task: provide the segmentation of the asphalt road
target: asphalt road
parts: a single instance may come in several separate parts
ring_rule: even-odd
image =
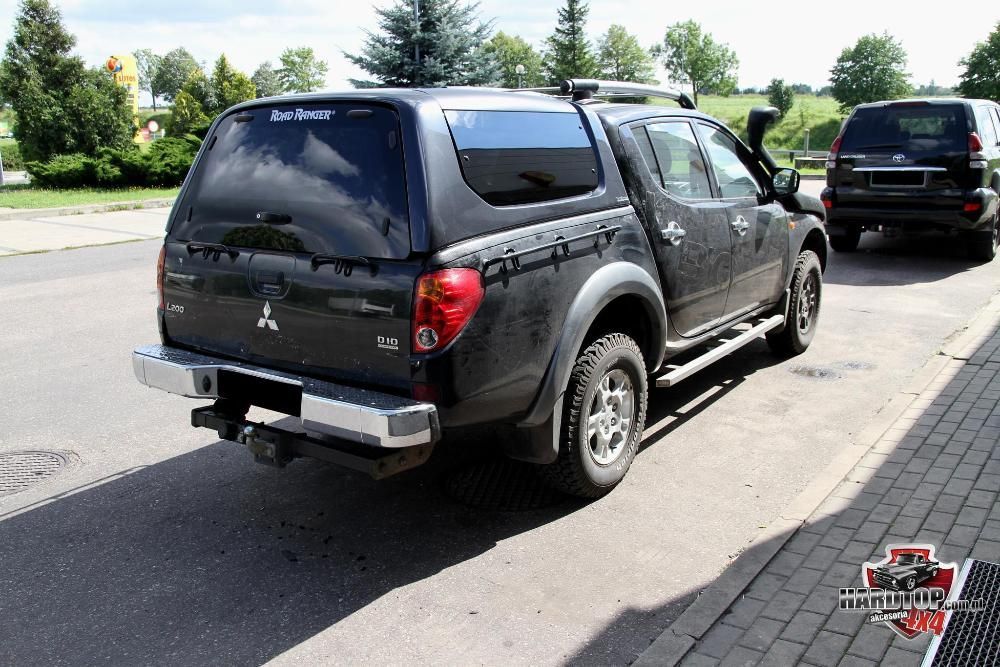
[[[129,354],[134,346],[156,340],[154,270],[158,242],[150,241],[0,259],[1,451],[60,450],[73,460],[60,474],[0,502],[0,664],[226,664],[334,662],[489,664],[626,663],[635,657],[852,438],[943,342],[985,303],[1000,283],[1000,261],[983,266],[968,262],[956,240],[864,239],[859,254],[830,256],[819,332],[806,355],[778,363],[761,340],[672,390],[657,390],[651,398],[645,445],[624,483],[612,495],[590,504],[567,500],[521,512],[485,511],[456,502],[447,490],[471,464],[464,455],[484,449],[483,435],[456,438],[430,466],[381,483],[306,459],[281,470],[256,465],[239,446],[187,425],[193,401],[142,388],[132,376]]]

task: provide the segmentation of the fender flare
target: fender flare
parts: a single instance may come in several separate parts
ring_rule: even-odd
[[[661,288],[655,278],[638,265],[623,260],[600,267],[582,286],[571,303],[556,346],[532,406],[518,426],[528,431],[528,438],[516,438],[507,454],[519,459],[540,463],[549,463],[555,460],[558,451],[562,412],[562,400],[578,353],[590,328],[604,307],[619,297],[627,295],[638,297],[644,305],[652,328],[649,348],[659,351],[646,360],[648,372],[656,370],[663,361],[667,331],[667,317]]]

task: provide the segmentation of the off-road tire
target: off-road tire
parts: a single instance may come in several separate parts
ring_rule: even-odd
[[[799,254],[795,264],[791,287],[788,315],[783,329],[778,332],[769,332],[766,336],[767,343],[775,354],[782,357],[791,357],[802,353],[808,348],[815,334],[821,309],[822,297],[822,268],[818,257],[814,251],[806,250]],[[811,299],[814,293],[815,299],[810,308],[809,326],[804,328],[800,325],[803,299]]]
[[[541,467],[542,476],[555,488],[565,493],[585,498],[598,498],[610,492],[625,476],[638,450],[646,414],[648,389],[644,360],[640,349],[633,339],[623,334],[613,333],[604,336],[587,347],[576,360],[566,391],[558,457],[554,463]],[[590,445],[586,425],[598,386],[604,376],[616,368],[624,371],[630,381],[634,396],[632,421],[617,458],[607,465],[598,463]]]
[[[832,249],[838,252],[853,252],[857,250],[861,235],[861,231],[859,227],[855,225],[850,225],[845,228],[846,233],[842,235],[830,235],[829,242]]]
[[[998,250],[998,241],[1000,241],[1000,211],[994,215],[989,231],[982,231],[970,232],[967,238],[968,250],[969,258],[984,262],[991,262],[995,257]]]

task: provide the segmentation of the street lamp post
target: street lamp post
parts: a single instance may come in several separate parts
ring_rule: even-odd
[[[414,40],[415,61],[414,78],[413,84],[417,86],[418,80],[420,65],[419,35],[420,29],[419,4],[419,0],[413,0],[413,9],[416,28]]]
[[[515,72],[518,77],[518,88],[523,88],[523,82],[522,77],[526,70],[525,66],[522,64],[517,64],[515,68]]]

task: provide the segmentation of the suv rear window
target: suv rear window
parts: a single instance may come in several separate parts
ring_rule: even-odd
[[[964,106],[960,105],[924,104],[920,105],[892,105],[885,107],[862,108],[855,111],[847,127],[841,147],[841,152],[848,152],[872,150],[896,150],[912,152],[961,152],[967,149],[967,129]]]
[[[248,110],[224,118],[213,133],[192,177],[170,233],[171,239],[221,243],[230,246],[392,258],[402,258],[409,254],[409,228],[405,178],[398,119],[393,109],[367,104],[332,102],[316,104],[279,105]],[[260,214],[270,213],[271,222],[261,222]]]
[[[452,134],[465,180],[478,195],[490,204],[498,206],[542,202],[586,194],[598,186],[597,160],[594,146],[577,113],[485,111],[462,111],[450,110],[445,112]]]

